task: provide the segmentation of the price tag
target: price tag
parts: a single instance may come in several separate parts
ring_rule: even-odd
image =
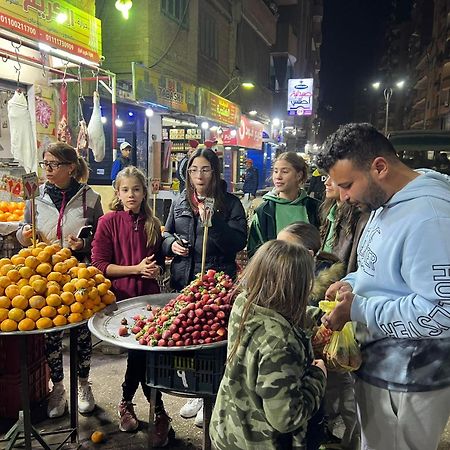
[[[30,199],[35,198],[38,187],[38,185],[39,187],[37,174],[34,172],[27,174],[22,177],[23,191],[23,197],[26,201]]]
[[[212,218],[214,211],[214,198],[210,198],[206,197],[204,201],[204,214],[203,223],[205,227],[211,227],[212,225]]]
[[[151,182],[151,194],[158,194],[160,190],[160,179],[152,179]]]

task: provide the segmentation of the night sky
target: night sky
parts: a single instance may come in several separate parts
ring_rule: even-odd
[[[323,42],[321,49],[321,64],[320,81],[321,115],[324,119],[321,124],[325,127],[320,134],[332,132],[340,124],[352,121],[352,115],[354,103],[354,91],[360,89],[365,85],[369,85],[376,75],[377,60],[381,52],[387,19],[391,10],[392,0],[324,0],[324,13],[322,25]]]

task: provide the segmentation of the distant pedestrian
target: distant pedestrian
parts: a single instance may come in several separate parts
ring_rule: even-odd
[[[119,151],[120,149],[120,154],[114,162],[111,171],[111,180],[114,182],[119,172],[126,167],[131,165],[131,160],[130,156],[132,149],[131,144],[125,141],[120,144]]]
[[[308,193],[309,197],[315,198],[321,201],[324,199],[325,189],[325,185],[326,175],[322,173],[316,168],[315,168],[312,174],[309,182]]]
[[[243,186],[244,198],[248,195],[248,200],[255,198],[258,186],[259,180],[259,174],[258,169],[253,166],[253,159],[246,159],[246,170],[244,176],[244,182]]]

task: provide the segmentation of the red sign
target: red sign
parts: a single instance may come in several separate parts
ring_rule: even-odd
[[[224,129],[222,135],[223,145],[237,146],[254,149],[261,149],[264,127],[261,123],[251,119],[241,114],[240,126],[237,132],[228,128]]]

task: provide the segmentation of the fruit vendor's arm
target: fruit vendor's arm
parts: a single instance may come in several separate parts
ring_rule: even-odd
[[[236,253],[245,247],[247,240],[247,222],[244,209],[240,201],[237,198],[234,203],[230,214],[228,220],[220,213],[213,214],[212,219],[212,226],[209,230],[209,238],[219,248],[225,253]]]
[[[326,377],[320,368],[310,365],[305,370],[304,361],[306,357],[305,350],[301,355],[299,349],[283,342],[275,347],[267,343],[260,348],[261,359],[259,364],[256,388],[256,394],[261,398],[265,416],[272,427],[281,433],[289,433],[306,424],[319,407],[325,391]]]
[[[410,294],[400,297],[383,293],[383,285],[380,286],[378,295],[373,295],[368,298],[355,294],[351,307],[351,319],[367,324],[371,333],[398,338],[450,338],[450,301],[448,288],[450,280],[449,272],[450,268],[450,241],[447,236],[450,228],[450,218],[434,218],[416,224],[415,230],[404,237],[404,241],[400,254],[391,256],[390,264],[394,267],[383,268],[375,266],[377,270],[382,271],[398,269],[399,285],[403,282]],[[401,290],[406,290],[404,285]]]
[[[16,233],[16,236],[21,245],[25,247],[29,246],[33,243],[32,242],[31,238],[27,238],[23,236],[24,227],[27,226],[31,226],[31,203],[28,199],[28,201],[26,201],[26,205],[24,213],[24,223],[21,224]]]

